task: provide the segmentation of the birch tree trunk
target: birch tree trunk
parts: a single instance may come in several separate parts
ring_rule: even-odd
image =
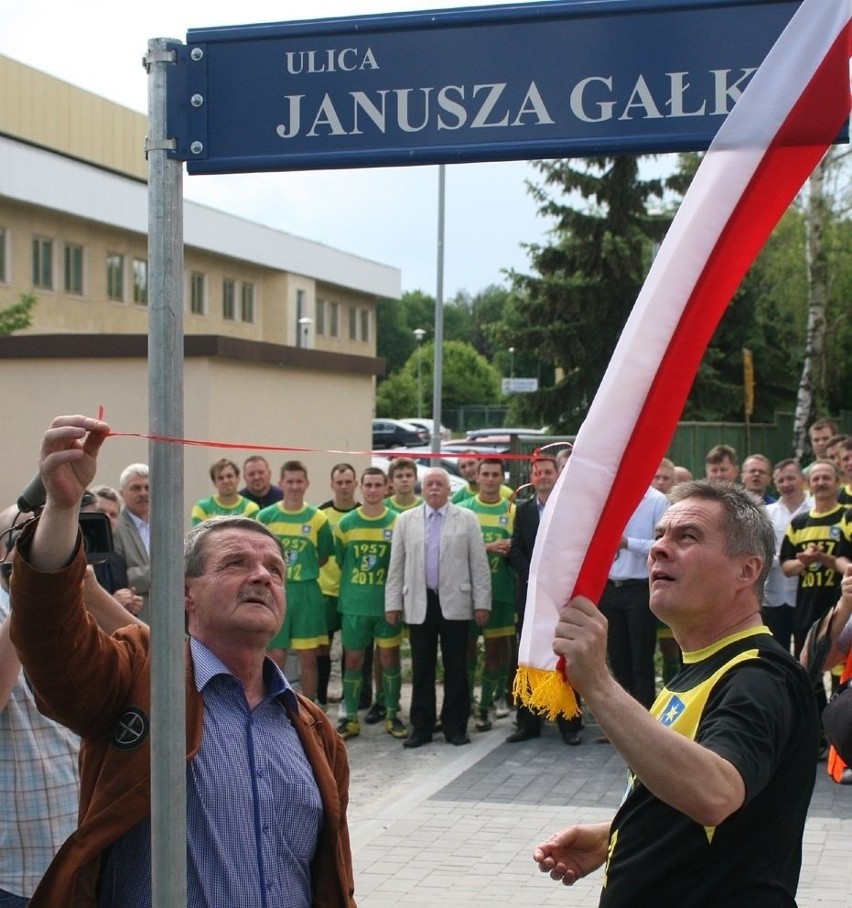
[[[831,165],[833,154],[830,150],[814,171],[808,182],[808,194],[806,206],[806,258],[808,274],[808,318],[804,360],[797,395],[793,432],[793,446],[796,458],[802,460],[807,443],[807,428],[814,417],[820,394],[824,389],[825,374],[826,318],[829,272],[824,236],[829,202],[826,196],[826,175]]]

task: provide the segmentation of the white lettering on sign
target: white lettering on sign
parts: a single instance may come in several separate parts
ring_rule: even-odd
[[[384,136],[395,129],[405,133],[419,133],[429,128],[447,130],[551,126],[557,123],[551,113],[561,110],[552,97],[546,101],[534,80],[524,89],[505,82],[385,89],[370,91],[350,91],[333,96],[327,91],[318,99],[305,94],[285,94],[285,119],[274,128],[280,138],[362,135],[373,131]],[[566,113],[585,123],[594,124],[609,121],[653,120],[728,115],[757,68],[742,68],[737,74],[727,68],[694,74],[684,71],[667,72],[664,87],[640,73],[627,84],[617,84],[614,75],[591,75],[578,81],[568,92]],[[361,54],[350,48],[320,58],[312,51],[287,54],[289,73],[379,68],[371,51]]]
[[[287,72],[291,75],[319,73],[344,72],[350,72],[358,70],[377,70],[379,67],[372,50],[368,48],[364,53],[352,47],[341,49],[312,50],[289,52],[285,54]]]
[[[702,90],[702,82],[689,81],[689,72],[671,72],[665,74],[669,82],[667,94],[655,98],[644,76],[639,74],[627,93],[620,93],[611,76],[592,75],[576,83],[570,92],[569,101],[570,110],[577,119],[589,123],[599,123],[615,119],[619,120],[676,118],[706,115],[708,99],[711,104],[711,115],[724,116],[730,112],[756,68],[744,68],[736,79],[731,83],[731,70],[711,70],[708,74],[712,81]]]
[[[757,68],[742,69],[742,76],[732,85],[727,84],[731,70],[712,70],[715,80],[715,105],[714,114],[727,115],[736,102],[741,97],[744,87],[742,83],[751,77]],[[732,101],[729,107],[728,100]]]
[[[276,126],[276,134],[282,138],[293,138],[301,135],[304,124],[306,137],[325,135],[360,135],[370,122],[382,135],[394,126],[403,132],[416,133],[433,124],[439,129],[506,127],[522,125],[551,125],[555,122],[549,113],[537,87],[533,81],[519,100],[505,98],[507,83],[474,85],[467,99],[465,86],[445,86],[437,91],[433,88],[381,90],[370,95],[361,91],[349,92],[336,103],[327,92],[313,109],[304,103],[305,95],[287,95],[287,122]]]

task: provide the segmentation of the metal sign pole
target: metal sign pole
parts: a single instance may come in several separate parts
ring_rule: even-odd
[[[152,905],[176,908],[186,905],[186,746],[182,534],[183,520],[183,450],[180,445],[151,441],[149,446],[151,502],[151,758],[151,807]],[[183,437],[183,220],[182,163],[167,156],[174,143],[167,134],[167,70],[176,60],[174,39],[150,39],[145,63],[149,74],[149,132],[147,146],[149,182],[148,203],[149,282],[148,303],[149,424],[151,436]]]
[[[444,267],[445,184],[445,164],[440,164],[438,170],[439,181],[438,204],[437,272],[437,279],[435,309],[434,340],[433,391],[431,451],[436,454],[440,452],[441,444],[440,428],[442,420],[442,386],[444,302],[443,297]],[[434,462],[434,466],[439,466],[439,462]]]

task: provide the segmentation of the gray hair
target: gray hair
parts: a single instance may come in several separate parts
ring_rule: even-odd
[[[265,524],[260,523],[254,519],[242,516],[222,516],[211,518],[198,524],[189,531],[184,540],[184,571],[185,577],[199,577],[203,575],[206,568],[207,552],[207,543],[210,536],[216,533],[234,529],[251,531],[264,535],[273,540],[280,550],[281,544],[277,536],[269,530]]]
[[[764,504],[757,496],[745,489],[732,483],[709,480],[698,480],[681,483],[674,487],[668,497],[672,504],[692,498],[717,502],[722,505],[725,513],[723,532],[727,541],[725,552],[732,557],[747,556],[757,556],[763,560],[763,566],[755,586],[759,596],[775,556],[776,547],[774,530]]]
[[[142,463],[135,463],[127,466],[121,473],[119,479],[119,488],[122,490],[126,488],[132,476],[137,475],[144,478],[149,478],[149,465]]]
[[[96,498],[102,498],[116,503],[120,503],[119,493],[111,487],[106,485],[99,485],[90,490]]]

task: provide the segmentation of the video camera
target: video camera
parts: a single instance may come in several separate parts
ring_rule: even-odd
[[[95,496],[86,490],[81,501],[79,519],[79,525],[82,533],[84,550],[89,564],[95,564],[105,561],[114,550],[112,531],[109,519],[105,514],[98,512],[83,512],[82,509],[95,503]],[[18,511],[22,513],[32,512],[38,515],[43,507],[45,500],[45,490],[38,474],[28,485],[17,500]],[[18,535],[16,532],[7,545],[7,553],[11,550]],[[23,525],[11,529],[22,529]]]

